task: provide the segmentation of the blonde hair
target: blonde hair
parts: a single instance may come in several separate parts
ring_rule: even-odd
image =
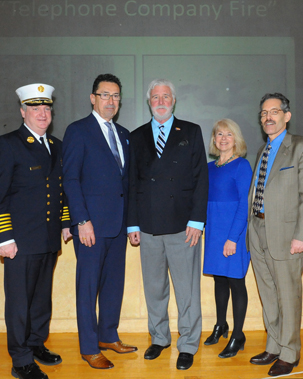
[[[232,133],[235,139],[234,154],[238,156],[244,157],[247,152],[247,147],[240,128],[238,124],[232,120],[227,118],[216,121],[213,127],[210,141],[209,150],[209,154],[215,156],[219,156],[221,151],[216,147],[215,142],[215,136],[219,129],[223,129],[228,130]]]

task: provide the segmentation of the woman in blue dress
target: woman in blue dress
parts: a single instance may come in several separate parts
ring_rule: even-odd
[[[246,248],[245,240],[247,224],[248,202],[248,193],[252,176],[252,172],[249,162],[243,158],[246,154],[247,148],[239,126],[233,121],[229,119],[223,119],[216,122],[213,128],[210,144],[209,154],[218,157],[215,161],[209,163],[209,193],[205,242],[204,265],[203,273],[213,275],[215,283],[215,296],[217,319],[213,332],[203,344],[208,345],[216,344],[221,336],[227,338],[229,329],[226,319],[228,301],[231,290],[232,298],[234,328],[227,346],[219,355],[220,358],[228,358],[236,355],[239,350],[243,350],[246,339],[242,330],[247,307],[247,294],[245,279],[250,260],[250,255]]]

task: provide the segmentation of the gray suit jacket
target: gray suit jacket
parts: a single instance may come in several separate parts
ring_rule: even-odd
[[[295,239],[303,241],[303,137],[292,135],[287,132],[278,151],[268,179],[264,193],[265,227],[269,252],[273,259],[280,260],[297,259],[302,257],[302,253],[291,255],[290,250],[291,240]],[[249,212],[248,223],[252,218],[252,205],[255,192],[255,182],[258,164],[263,154],[266,144],[259,151],[257,157],[250,188],[248,200]],[[249,250],[249,232],[247,232],[247,249]]]

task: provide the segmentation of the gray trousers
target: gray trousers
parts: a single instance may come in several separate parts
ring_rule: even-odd
[[[189,247],[190,243],[185,244],[186,236],[185,231],[176,234],[160,235],[153,235],[140,232],[141,240],[140,244],[141,248],[141,260],[145,295],[148,312],[148,326],[151,336],[153,344],[165,346],[171,343],[171,337],[169,325],[168,306],[170,294],[170,289],[168,271],[169,270],[172,278],[178,310],[178,329],[180,336],[177,343],[177,347],[180,352],[195,354],[198,350],[202,327],[202,321],[200,295],[201,261],[201,238],[196,246]]]
[[[267,337],[266,352],[273,354],[279,354],[280,359],[289,363],[293,363],[300,358],[300,334],[302,307],[302,290],[301,279],[303,263],[303,258],[284,260],[282,261],[273,259],[268,249],[264,220],[252,216],[249,226],[250,248],[252,262],[263,307],[263,316],[265,325],[267,332]]]

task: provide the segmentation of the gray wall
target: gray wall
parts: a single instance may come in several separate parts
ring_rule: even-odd
[[[145,96],[148,83],[156,77],[165,77],[173,81],[177,89],[176,116],[201,124],[206,146],[208,147],[211,127],[217,118],[228,117],[234,119],[242,128],[248,147],[248,158],[252,163],[263,138],[258,121],[258,102],[265,92],[280,91],[290,98],[293,117],[289,128],[294,133],[303,134],[303,127],[295,121],[302,119],[302,76],[303,58],[301,17],[303,13],[303,2],[296,0],[237,1],[213,0],[170,1],[156,0],[151,1],[49,0],[24,0],[20,1],[0,1],[0,84],[0,135],[16,129],[22,121],[15,89],[20,86],[36,82],[42,82],[53,85],[55,101],[52,133],[62,139],[67,125],[75,120],[86,116],[91,110],[89,98],[93,81],[98,74],[110,72],[121,78],[123,89],[122,105],[117,120],[131,131],[150,118]]]

